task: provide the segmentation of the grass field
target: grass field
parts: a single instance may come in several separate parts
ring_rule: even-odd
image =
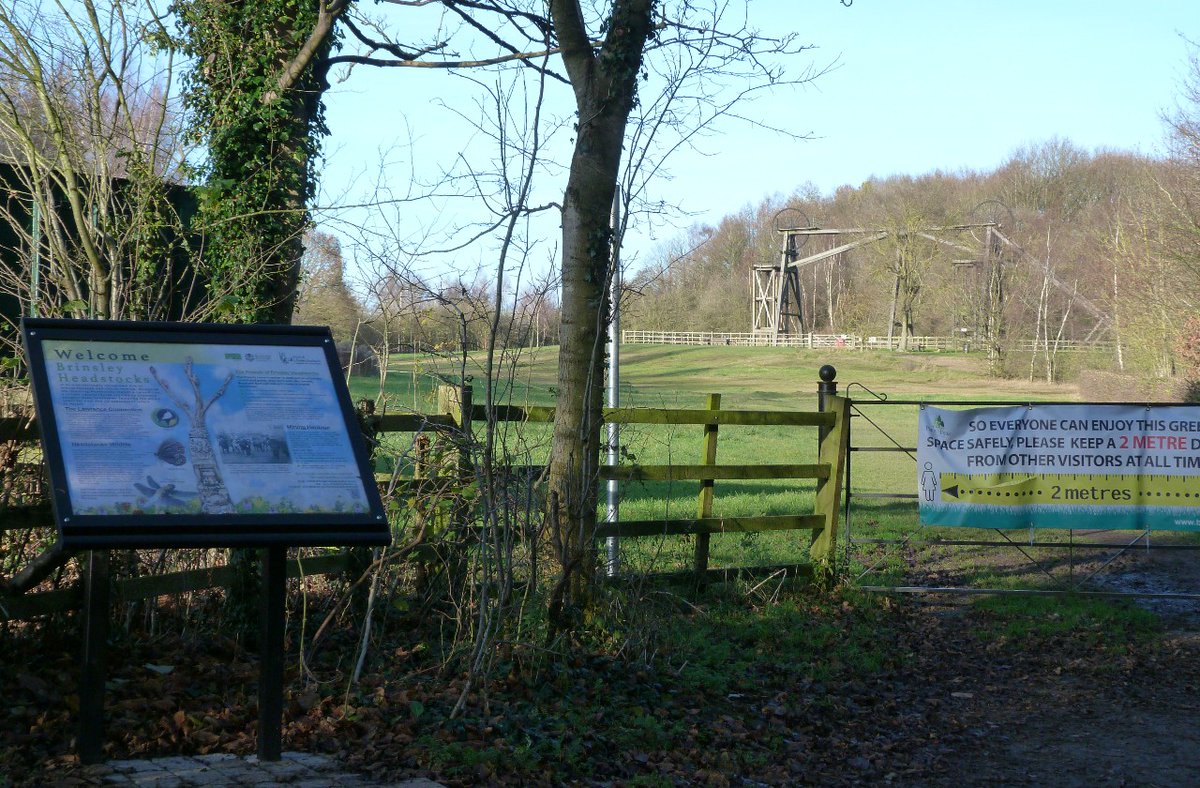
[[[626,346],[621,355],[621,405],[626,407],[701,408],[709,394],[720,393],[722,409],[767,410],[815,410],[819,367],[835,365],[840,391],[855,400],[851,444],[858,449],[916,446],[917,405],[890,405],[878,399],[942,402],[985,399],[1017,402],[1079,399],[1075,387],[988,378],[982,355],[812,351],[776,348]],[[485,401],[483,357],[472,354],[464,360],[411,355],[393,358],[384,386],[386,412],[434,412],[438,384],[470,379],[476,404]],[[725,464],[814,462],[817,436],[812,428],[760,427],[722,427],[716,461]],[[810,513],[814,507],[812,481],[717,481],[713,515],[730,517]],[[553,405],[557,352],[551,346],[499,359],[493,401],[503,404]],[[646,464],[702,462],[702,428],[628,425],[621,430],[623,462]],[[711,556],[713,566],[742,566],[802,561],[807,557],[808,532],[715,536]],[[697,510],[698,483],[623,483],[620,508],[621,519],[693,517]],[[852,456],[852,488],[855,493],[912,493],[915,489],[915,460],[905,452],[856,451]],[[850,533],[856,537],[901,539],[916,528],[915,501],[862,497],[851,510]],[[503,424],[501,439],[515,465],[544,463],[550,440],[548,424]],[[691,557],[691,538],[642,539],[628,554],[633,562],[653,561],[656,566],[685,566]],[[351,381],[353,396],[379,398],[379,381],[357,377]],[[392,436],[392,451],[403,456],[412,436]]]
[[[813,407],[820,366],[834,364],[840,386],[857,399],[869,396],[862,387],[894,397],[938,400],[985,397],[1008,399],[1074,399],[1077,395],[1074,386],[1052,386],[1015,380],[996,381],[985,376],[983,356],[958,354],[813,351],[779,348],[695,347],[631,345],[621,349],[621,405],[636,407],[701,407],[708,393],[722,393],[726,408],[794,410]],[[393,357],[385,392],[391,408],[424,410],[432,406],[438,380],[459,381],[464,373],[472,378],[477,402],[482,400],[483,357],[474,353],[465,360],[443,357],[405,355]],[[536,405],[552,405],[556,374],[557,348],[525,349],[519,357],[503,357],[497,376],[498,401]],[[375,378],[353,378],[352,389],[355,396],[378,396],[379,386]],[[418,381],[414,398],[413,376]]]

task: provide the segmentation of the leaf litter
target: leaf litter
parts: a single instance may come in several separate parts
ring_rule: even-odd
[[[450,785],[818,785],[1101,784],[1182,784],[1189,781],[1200,746],[1194,725],[1200,676],[1200,637],[1179,630],[1152,637],[1100,637],[1085,628],[1008,637],[996,625],[994,613],[951,600],[885,600],[855,597],[830,605],[799,594],[750,614],[772,616],[784,608],[788,626],[829,627],[824,649],[804,653],[770,626],[730,627],[723,634],[738,641],[728,651],[698,652],[693,644],[663,643],[653,658],[635,664],[594,647],[547,655],[519,646],[506,649],[485,681],[445,672],[412,632],[385,632],[358,685],[349,687],[333,656],[316,683],[300,674],[294,643],[286,664],[284,749],[324,753],[379,781],[423,776]],[[253,754],[257,722],[257,656],[218,634],[121,636],[111,645],[105,756],[116,759],[216,753]],[[0,640],[0,772],[13,784],[98,784],[71,754],[78,706],[78,640],[71,627],[27,627]],[[702,613],[691,613],[694,627],[713,627]],[[351,632],[340,659],[349,663]],[[450,712],[465,692],[461,714]]]

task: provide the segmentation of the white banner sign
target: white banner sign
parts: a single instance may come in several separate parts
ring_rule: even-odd
[[[1129,529],[1200,530],[1200,408],[1193,406],[1154,407],[1119,405],[1038,405],[958,410],[922,406],[919,418],[918,466],[917,481],[922,524],[998,528]]]

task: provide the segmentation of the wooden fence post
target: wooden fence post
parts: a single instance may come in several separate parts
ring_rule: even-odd
[[[472,438],[473,390],[472,386],[464,384],[460,387],[445,385],[439,387],[438,396],[439,412],[454,419],[458,427],[456,439],[457,453],[457,471],[465,478],[469,478],[472,472],[471,453],[470,446]]]
[[[820,440],[818,462],[829,466],[829,477],[818,480],[814,512],[824,516],[825,526],[815,534],[810,549],[810,556],[817,567],[835,575],[837,571],[836,558],[837,531],[845,461],[849,442],[849,399],[829,394],[823,398],[825,412],[832,412],[835,417],[833,426],[823,433]]]
[[[471,455],[473,403],[473,388],[465,383],[458,387],[444,385],[439,388],[439,410],[454,419],[457,425],[453,442],[456,449],[453,464],[443,465],[442,470],[455,477],[453,483],[458,488],[453,493],[454,502],[451,508],[451,526],[458,535],[469,519],[467,503],[461,495],[462,489],[471,483],[474,473]]]
[[[712,516],[714,485],[714,479],[702,479],[699,493],[697,515],[700,519]],[[704,444],[702,464],[712,465],[716,464],[718,424],[705,424],[704,431]],[[696,535],[694,566],[696,573],[702,573],[708,569],[710,534],[701,533]],[[712,411],[720,410],[721,394],[709,394],[707,400],[707,410]]]
[[[444,384],[438,387],[438,403],[437,408],[439,414],[446,415],[459,419],[461,408],[461,390],[457,387]]]

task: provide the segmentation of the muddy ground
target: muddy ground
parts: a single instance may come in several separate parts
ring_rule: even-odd
[[[1003,646],[973,654],[969,648],[949,662],[961,671],[944,679],[960,689],[950,694],[962,707],[966,736],[951,746],[940,760],[938,774],[918,777],[911,783],[936,785],[1177,786],[1200,784],[1200,597],[1200,570],[1200,554],[1186,538],[1174,540],[1179,549],[1150,549],[1130,531],[1075,532],[1077,542],[1112,545],[1108,548],[1059,549],[943,547],[908,552],[908,571],[895,585],[978,588],[972,577],[982,568],[1006,578],[1025,578],[1012,583],[1019,589],[1074,588],[1084,592],[1114,593],[1114,603],[1135,605],[1159,615],[1164,630],[1151,648],[1137,648],[1112,658],[1111,670],[1065,640],[1061,651],[1051,643],[1031,653],[1012,654],[997,661],[990,652],[1007,651]],[[912,593],[904,595],[926,615],[941,621],[937,628],[949,648],[957,641],[969,642],[978,615],[971,607],[975,594]]]

